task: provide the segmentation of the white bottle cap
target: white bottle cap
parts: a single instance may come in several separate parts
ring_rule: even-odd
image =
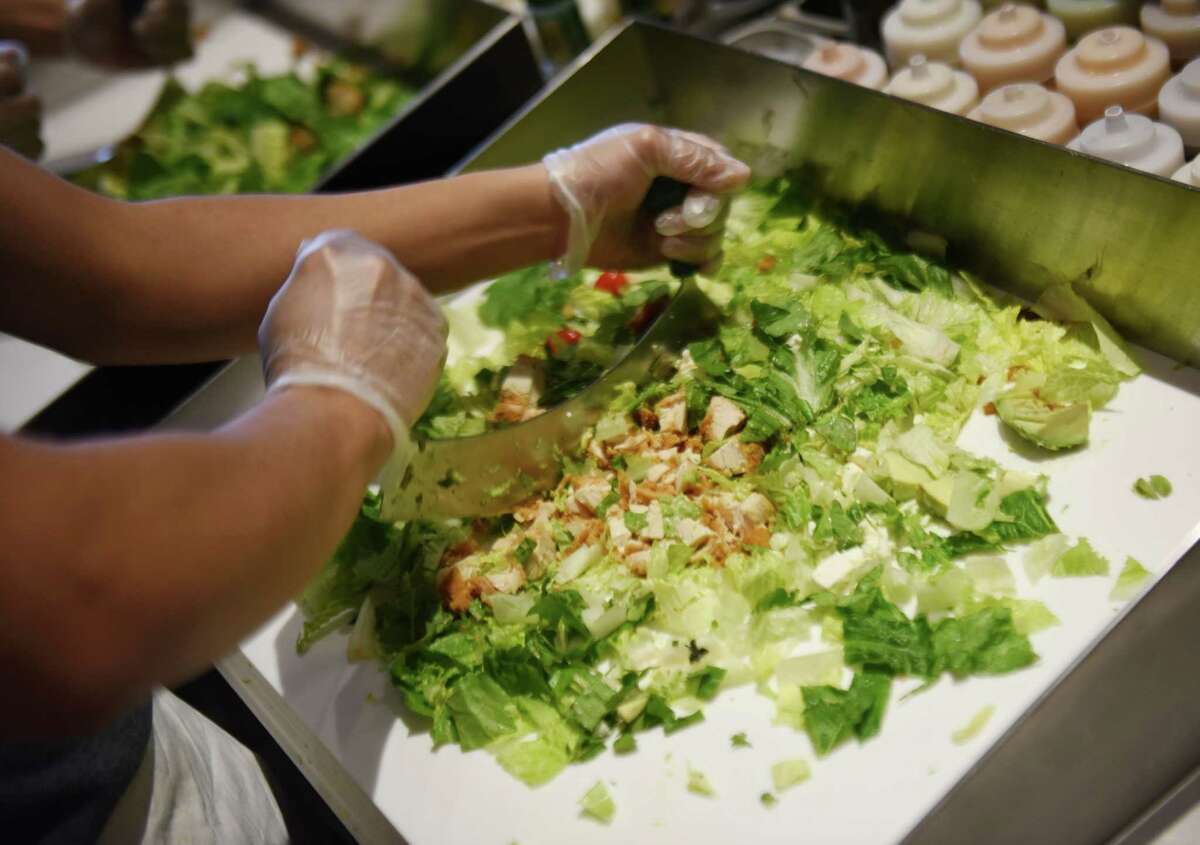
[[[1200,0],[1162,0],[1161,5],[1144,5],[1140,12],[1142,28],[1145,32],[1162,40],[1168,46],[1171,58],[1177,62],[1183,62],[1200,54]]]
[[[1158,103],[1161,120],[1178,130],[1186,147],[1193,149],[1200,149],[1200,59],[1195,59],[1185,66],[1179,74],[1171,78],[1159,92]]]
[[[1174,173],[1172,177],[1175,180],[1189,185],[1195,188],[1200,188],[1200,157],[1190,163],[1186,164]]]
[[[887,69],[882,57],[874,51],[845,43],[828,43],[813,52],[803,63],[803,67],[818,73],[858,84],[876,90],[882,89],[887,80]]]
[[[903,0],[883,17],[882,32],[888,61],[893,67],[904,66],[913,55],[922,54],[931,59],[955,65],[958,61],[958,44],[979,21],[982,13],[978,0]]]
[[[1004,84],[1017,81],[1042,82],[1053,78],[1055,64],[1066,48],[1064,26],[1059,20],[1025,4],[1006,3],[997,10],[984,17],[979,24],[960,44],[959,51],[963,67],[974,76],[983,91],[987,91]]]
[[[1154,116],[1157,112],[1157,92],[1170,75],[1167,47],[1160,41],[1144,36],[1134,28],[1118,26],[1098,30],[1087,35],[1057,62],[1055,73],[1055,88],[1073,100],[1080,123],[1087,123],[1100,117],[1108,105],[1118,104],[1126,110]]]
[[[1080,135],[1068,144],[1069,148],[1164,177],[1170,177],[1184,162],[1182,139],[1173,128],[1136,114],[1126,114],[1120,106],[1114,105],[1105,110],[1104,117],[1087,126]]]
[[[1078,134],[1073,103],[1066,97],[1056,92],[1050,92],[1036,83],[1016,83],[1003,86],[991,92],[967,115],[972,119],[1050,143],[1065,144]]]
[[[910,59],[908,66],[895,75],[884,90],[890,94],[959,115],[964,115],[978,102],[978,87],[974,79],[964,72],[955,70],[943,63],[927,61],[923,55],[918,54]]]

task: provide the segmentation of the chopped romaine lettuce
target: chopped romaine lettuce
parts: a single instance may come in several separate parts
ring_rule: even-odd
[[[731,687],[750,683],[775,701],[775,722],[806,733],[819,757],[851,738],[865,741],[880,731],[894,683],[1017,671],[1037,660],[1030,637],[1059,621],[1044,604],[1023,596],[1005,555],[1027,542],[1027,578],[1105,571],[1107,565],[1083,540],[1072,549],[1050,515],[1046,479],[969,453],[957,445],[959,432],[976,409],[997,410],[1005,424],[1052,447],[1085,442],[1090,412],[1110,401],[1127,372],[1102,323],[1073,303],[1068,326],[1027,317],[964,274],[894,250],[877,234],[852,228],[787,179],[736,200],[723,270],[703,283],[723,311],[721,329],[697,340],[650,385],[623,390],[562,464],[562,481],[505,516],[468,522],[384,524],[371,497],[341,548],[305,593],[302,647],[338,628],[352,629],[355,654],[384,665],[412,711],[428,719],[433,741],[489,750],[509,773],[530,784],[544,783],[568,765],[606,751],[631,753],[642,730],[673,733],[703,720],[701,708]],[[551,281],[544,267],[510,274],[478,297],[473,319],[456,319],[456,358],[415,432],[418,437],[462,436],[520,420],[576,392],[636,338],[630,323],[671,289],[658,270],[600,283],[590,270],[564,282]]]
[[[716,797],[716,792],[707,777],[701,772],[693,767],[689,766],[687,778],[687,785],[688,791],[700,795],[707,797]]]
[[[1109,567],[1107,559],[1097,553],[1086,539],[1080,539],[1077,543],[1061,555],[1053,565],[1050,573],[1056,577],[1071,577],[1101,575],[1107,575]]]
[[[993,705],[987,705],[979,710],[966,724],[952,732],[951,739],[955,744],[965,744],[979,734],[991,719],[995,709]]]
[[[580,800],[581,813],[585,816],[604,824],[610,824],[615,815],[615,804],[605,784],[601,780],[597,782]]]
[[[1110,601],[1128,601],[1140,591],[1144,582],[1150,577],[1150,573],[1138,560],[1128,556],[1123,566],[1110,593]]]
[[[779,761],[771,766],[772,783],[776,792],[780,793],[795,786],[808,779],[811,773],[810,767],[807,761],[803,759],[791,759]]]
[[[1146,478],[1140,478],[1134,483],[1133,488],[1136,493],[1144,498],[1151,499],[1158,499],[1167,497],[1172,493],[1173,489],[1169,480],[1161,475],[1153,475]]]

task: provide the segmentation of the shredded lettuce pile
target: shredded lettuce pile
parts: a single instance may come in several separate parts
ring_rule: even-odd
[[[922,683],[1012,672],[1037,660],[1030,636],[1058,621],[1041,603],[1020,596],[1004,553],[1030,543],[1025,565],[1030,578],[1102,574],[1109,566],[1086,541],[1063,538],[1047,509],[1046,480],[963,451],[955,441],[972,413],[994,414],[1031,448],[1067,449],[1086,443],[1090,418],[1137,369],[1109,325],[1069,288],[1050,290],[1037,307],[1042,319],[936,259],[904,252],[784,179],[740,197],[731,216],[724,268],[702,284],[726,315],[718,332],[689,346],[670,379],[629,390],[564,462],[562,483],[499,520],[382,523],[374,494],[329,564],[300,601],[307,619],[298,648],[349,625],[351,657],[379,662],[413,711],[429,719],[434,742],[490,751],[507,771],[531,786],[548,781],[569,764],[604,752],[631,753],[641,732],[660,728],[669,735],[703,719],[703,706],[731,686],[751,684],[775,701],[777,721],[805,733],[818,756],[879,733],[898,679]],[[607,282],[588,275],[557,284],[535,268],[498,280],[471,319],[451,324],[504,336],[489,352],[452,361],[433,405],[417,429],[425,436],[457,436],[496,425],[500,406],[531,414],[581,388],[632,339],[631,322],[673,286],[661,272]],[[791,762],[774,772],[778,792],[807,776],[807,767]]]
[[[400,81],[339,58],[320,64],[310,81],[295,73],[260,77],[251,65],[242,84],[210,82],[191,94],[174,78],[168,79],[143,126],[119,145],[113,158],[72,176],[76,183],[119,199],[140,200],[186,195],[256,192],[304,192],[313,188],[330,168],[356,150],[391,118],[414,93]]]

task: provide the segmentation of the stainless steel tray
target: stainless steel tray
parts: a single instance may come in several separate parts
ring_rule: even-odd
[[[542,77],[521,20],[482,0],[339,0],[251,0],[248,6],[304,36],[330,48],[354,47],[400,71],[420,88],[420,92],[389,125],[322,180],[318,191],[340,191],[373,188],[442,175],[541,87]]]
[[[1125,333],[1180,362],[1194,361],[1200,349],[1200,293],[1192,285],[1200,256],[1200,192],[741,52],[643,24],[632,24],[593,47],[566,76],[497,133],[471,160],[468,169],[517,164],[611,124],[629,120],[655,120],[711,133],[753,160],[761,174],[798,166],[825,192],[947,237],[952,258],[1018,294],[1033,295],[1047,283],[1073,278]],[[1200,457],[1189,446],[1200,415],[1200,373],[1147,353],[1148,374],[1125,390],[1094,451],[1042,466],[1075,502],[1085,502],[1068,519],[1104,532],[1104,539],[1143,543],[1167,575],[1142,599],[1110,616],[1092,608],[1045,640],[1044,668],[987,687],[1025,712],[989,736],[994,745],[969,767],[907,772],[907,761],[930,745],[948,744],[946,721],[932,725],[897,707],[891,751],[897,792],[927,777],[946,783],[944,798],[927,808],[917,799],[906,835],[876,834],[861,807],[898,798],[876,794],[845,802],[859,756],[825,760],[804,800],[843,804],[843,841],[1096,843],[1129,836],[1130,827],[1200,763],[1200,673],[1195,671],[1194,644],[1200,641],[1200,552],[1192,548],[1200,519]],[[287,652],[296,619],[286,611],[251,640],[222,670],[326,797],[366,841],[398,841],[399,835],[363,791],[364,782],[379,795],[379,779],[422,763],[433,794],[457,803],[455,774],[474,778],[487,761],[429,754],[392,730],[392,713],[359,714],[364,689],[376,690],[374,676],[346,673],[337,651],[304,665]],[[259,389],[253,360],[241,361],[182,411],[173,426],[202,427],[217,423],[253,401]],[[1152,460],[1185,482],[1169,507],[1127,516],[1107,489]],[[782,831],[779,816],[753,817],[746,811],[745,840],[785,841],[811,829],[811,816]],[[537,798],[547,817],[570,794],[552,783]],[[695,815],[712,827],[737,825],[742,810],[717,816],[697,805]],[[735,729],[716,706],[709,715],[713,731]],[[622,841],[649,841],[656,836],[651,825]],[[599,831],[579,829],[578,841],[601,841]],[[489,812],[516,819],[499,799]],[[402,766],[386,757],[406,742]],[[337,748],[337,763],[311,749]],[[904,809],[893,812],[888,830],[896,830]],[[352,758],[370,744],[369,763]],[[1095,589],[1078,606],[1104,599]],[[495,827],[498,841],[507,841],[511,831]],[[401,800],[389,789],[382,800]]]

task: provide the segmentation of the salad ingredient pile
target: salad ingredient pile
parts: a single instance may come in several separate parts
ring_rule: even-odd
[[[972,413],[992,415],[1031,448],[1076,449],[1087,442],[1091,417],[1137,369],[1112,328],[1067,285],[1047,291],[1033,314],[937,260],[891,248],[889,240],[785,178],[739,197],[729,219],[725,266],[702,285],[726,315],[717,334],[690,345],[670,379],[626,392],[564,462],[560,484],[500,519],[390,524],[381,520],[373,493],[339,550],[300,602],[307,618],[298,648],[348,625],[350,659],[379,661],[414,712],[429,718],[434,742],[489,750],[506,770],[532,786],[550,780],[572,761],[635,750],[639,732],[660,728],[669,734],[703,719],[703,707],[729,686],[752,684],[776,704],[777,720],[806,733],[817,756],[876,735],[897,692],[951,678],[1012,672],[1037,660],[1032,637],[1057,621],[1041,603],[1020,596],[1005,553],[1025,543],[1030,578],[1105,573],[1109,564],[1085,542],[1063,538],[1047,509],[1047,480],[969,453],[954,444]],[[417,433],[452,438],[518,422],[581,390],[623,350],[675,285],[664,273],[586,275],[555,283],[538,267],[499,279],[467,314],[451,312],[452,361]],[[797,766],[777,772],[777,792],[808,775]]]
[[[143,126],[119,145],[113,158],[74,175],[73,182],[119,199],[141,200],[193,194],[221,194],[251,192],[306,192],[315,186],[330,168],[352,153],[386,123],[414,93],[403,82],[338,58],[319,64],[310,80],[296,73],[263,77],[249,66],[243,83],[210,82],[191,94],[174,78],[168,79]]]

